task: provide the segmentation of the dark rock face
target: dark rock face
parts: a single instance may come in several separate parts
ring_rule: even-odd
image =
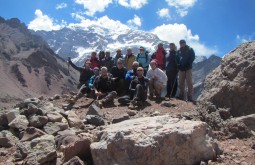
[[[201,61],[193,64],[192,74],[194,89],[193,99],[197,99],[201,93],[204,87],[204,84],[206,76],[210,73],[216,68],[220,65],[221,59],[220,57],[213,55],[208,58],[209,59],[204,59]]]
[[[255,113],[255,73],[254,75],[255,67],[255,42],[249,42],[241,45],[237,48],[224,57],[220,66],[215,69],[212,73],[207,76],[204,89],[202,93],[198,99],[198,109],[202,116],[204,120],[210,124],[213,128],[218,128],[223,125],[221,124],[226,118],[243,116]],[[218,111],[231,113],[227,117]]]

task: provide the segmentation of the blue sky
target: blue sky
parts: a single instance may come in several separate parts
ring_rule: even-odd
[[[100,24],[104,26],[111,24],[112,27],[117,24],[126,25],[132,28],[148,31],[158,35],[160,39],[178,44],[178,41],[183,38],[187,40],[187,44],[192,46],[198,55],[207,55],[214,54],[222,56],[230,51],[243,42],[255,40],[255,0],[164,0],[5,0],[1,2],[0,11],[0,15],[6,19],[14,18],[18,18],[27,25],[30,29],[39,30],[55,30],[73,25],[80,26],[84,26],[84,24]],[[118,26],[120,29],[122,26]]]

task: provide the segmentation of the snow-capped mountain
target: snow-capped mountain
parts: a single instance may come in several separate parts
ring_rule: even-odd
[[[111,55],[114,56],[117,48],[121,48],[124,55],[128,47],[132,48],[134,53],[137,54],[140,46],[143,46],[148,49],[149,52],[153,52],[156,45],[160,42],[164,44],[167,49],[169,43],[163,42],[155,35],[151,33],[139,30],[135,30],[127,27],[121,29],[123,30],[116,31],[116,29],[111,29],[96,25],[92,25],[85,28],[78,27],[68,28],[64,28],[60,30],[56,31],[48,31],[50,32],[43,31],[39,31],[33,32],[42,37],[57,54],[64,58],[71,56],[74,62],[78,64],[82,63],[90,54],[93,51],[107,50],[107,49],[111,51]]]

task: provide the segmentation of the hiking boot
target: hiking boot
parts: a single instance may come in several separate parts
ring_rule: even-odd
[[[151,100],[152,100],[154,96],[152,95],[154,94],[149,94],[148,98]]]
[[[188,97],[187,101],[192,102],[194,101],[191,96],[188,96]]]
[[[128,109],[129,109],[133,110],[137,108],[135,104],[134,103],[133,101],[132,103],[133,99],[130,103],[129,107],[128,105]]]
[[[176,97],[177,98],[175,99],[184,100],[184,97],[181,95],[180,95]]]

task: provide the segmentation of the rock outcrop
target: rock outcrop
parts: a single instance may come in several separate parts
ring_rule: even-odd
[[[224,57],[220,66],[207,76],[204,89],[198,100],[198,109],[204,121],[205,121],[214,128],[218,129],[223,126],[223,121],[235,117],[243,116],[253,114],[255,113],[255,73],[254,75],[255,67],[255,41],[242,44]]]
[[[109,164],[170,164],[183,164],[190,165],[198,163],[203,160],[207,160],[214,159],[219,151],[219,149],[212,137],[212,133],[210,128],[205,122],[183,120],[176,118],[172,118],[168,116],[159,116],[155,117],[148,117],[129,120],[107,126],[102,131],[98,131],[97,134],[99,141],[91,144],[91,150],[94,163],[98,165]]]

